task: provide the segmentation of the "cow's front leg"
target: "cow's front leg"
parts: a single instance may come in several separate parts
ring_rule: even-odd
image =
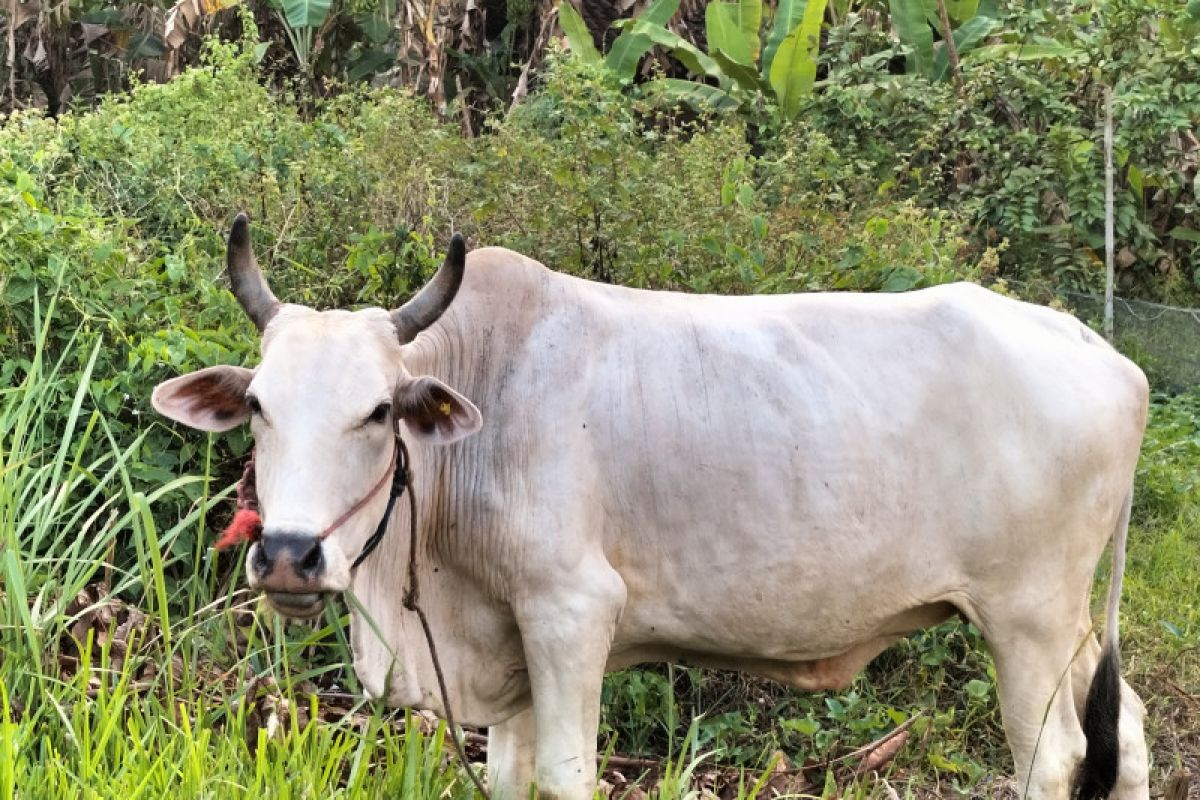
[[[528,708],[510,719],[489,728],[487,759],[487,773],[489,790],[493,800],[527,800],[534,777],[535,733],[535,722],[532,708]]]
[[[616,622],[625,601],[625,585],[606,562],[601,566],[581,570],[549,591],[544,587],[513,605],[521,632],[531,687],[536,738],[535,757],[535,779],[539,797],[560,800],[591,800],[596,776],[596,740],[598,732],[601,685]]]

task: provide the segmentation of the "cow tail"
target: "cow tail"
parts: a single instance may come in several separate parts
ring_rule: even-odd
[[[1121,698],[1119,635],[1119,605],[1125,568],[1126,551],[1132,499],[1132,489],[1127,497],[1114,534],[1112,552],[1113,566],[1106,611],[1106,622],[1101,644],[1101,655],[1089,689],[1082,728],[1086,738],[1086,754],[1076,776],[1073,797],[1079,800],[1101,800],[1108,797],[1118,780],[1120,754],[1119,721]]]

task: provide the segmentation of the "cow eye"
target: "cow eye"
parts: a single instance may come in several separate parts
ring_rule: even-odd
[[[246,395],[245,400],[246,405],[252,415],[260,415],[262,411],[261,405],[258,399],[253,395]]]
[[[387,402],[383,402],[376,406],[364,423],[383,423],[387,418],[391,408],[391,404]]]

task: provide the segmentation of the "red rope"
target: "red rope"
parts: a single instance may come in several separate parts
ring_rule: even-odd
[[[255,485],[255,457],[253,451],[244,468],[242,476],[237,485],[237,510],[231,522],[219,536],[214,546],[216,550],[224,550],[237,545],[256,541],[261,537],[262,523],[258,508],[258,502]]]

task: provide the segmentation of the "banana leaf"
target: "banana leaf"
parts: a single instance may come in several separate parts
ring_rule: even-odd
[[[795,117],[799,111],[801,100],[811,94],[816,72],[816,57],[819,46],[819,38],[827,0],[808,0],[801,23],[781,43],[773,60],[770,73],[770,83],[781,109],[786,117]]]
[[[331,5],[331,0],[282,0],[282,6],[287,24],[293,29],[304,28],[318,28],[327,20]]]
[[[601,56],[594,43],[591,34],[579,13],[567,0],[560,0],[558,11],[559,23],[568,40],[572,52],[577,54],[586,64],[597,64],[601,62]]]
[[[605,59],[605,64],[623,80],[632,80],[639,62],[644,54],[654,46],[654,41],[646,35],[637,33],[627,27],[614,41]],[[662,27],[668,24],[679,8],[680,0],[657,0],[636,19],[646,23]]]

